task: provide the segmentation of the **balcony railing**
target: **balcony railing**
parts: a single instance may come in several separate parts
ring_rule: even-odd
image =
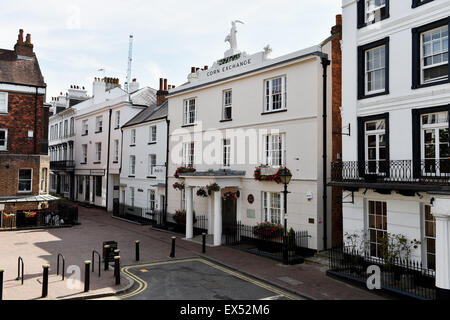
[[[368,183],[379,184],[400,184],[423,185],[446,186],[450,186],[450,159],[445,159],[441,160],[428,160],[418,161],[416,165],[412,160],[374,161],[367,161],[363,162],[359,161],[337,162],[333,162],[331,168],[331,178],[332,184],[336,185],[340,184],[344,185]]]
[[[69,160],[65,160],[63,161],[51,161],[50,164],[50,169],[53,170],[73,170],[75,167],[75,161]]]

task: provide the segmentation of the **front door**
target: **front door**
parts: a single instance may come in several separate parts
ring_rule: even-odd
[[[237,200],[226,199],[222,199],[222,224],[223,234],[226,235],[231,235],[236,228],[237,220]]]
[[[85,187],[85,201],[89,201],[90,199],[90,176],[86,176],[85,181],[86,182]]]

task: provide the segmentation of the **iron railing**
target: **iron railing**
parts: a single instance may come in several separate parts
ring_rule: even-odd
[[[129,220],[144,224],[152,224],[154,220],[154,217],[157,211],[139,207],[126,205],[127,204],[114,204],[113,216],[118,217]]]
[[[186,221],[178,219],[177,221],[175,218],[175,214],[167,213],[163,211],[159,211],[154,213],[154,222],[153,226],[154,228],[166,230],[184,235],[186,234]],[[208,232],[208,215],[198,215],[194,214],[194,220],[193,229],[194,237]]]
[[[276,260],[283,261],[289,264],[295,264],[302,263],[305,257],[314,255],[315,250],[309,249],[309,241],[310,237],[307,231],[296,231],[288,233],[285,244],[284,231],[279,229],[275,231],[269,228],[263,229],[252,226],[242,224],[242,222],[237,222],[233,224],[224,224],[223,229],[224,241],[225,245],[234,247],[238,249],[259,255],[265,256]]]
[[[355,161],[333,162],[331,166],[331,178],[332,182],[356,182],[379,183],[395,183],[418,184],[422,184],[443,185],[450,186],[450,159],[444,159],[442,160],[427,160],[419,161],[415,166],[412,160],[375,161]]]
[[[340,247],[329,250],[329,267],[328,274],[346,279],[360,282],[366,284],[369,276],[374,272],[367,273],[370,266],[377,266],[381,272],[380,274],[381,288],[390,292],[418,299],[432,300],[436,299],[435,274],[434,270],[424,268],[420,262],[409,259],[398,259],[388,262],[382,259],[370,256],[367,252],[360,252],[348,247]]]
[[[64,160],[62,161],[51,161],[50,164],[50,169],[53,170],[71,170],[75,168],[75,161],[69,160]]]

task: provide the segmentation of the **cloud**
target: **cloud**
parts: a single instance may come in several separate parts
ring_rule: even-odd
[[[238,44],[240,49],[250,54],[261,50],[266,44],[271,44],[274,57],[317,44],[328,36],[336,15],[341,12],[340,0],[276,0],[196,0],[192,1],[170,0],[161,1],[133,0],[124,1],[112,0],[74,0],[61,2],[56,0],[15,0],[0,10],[0,47],[10,49],[14,46],[19,28],[23,28],[26,33],[32,33],[32,38],[48,88],[48,98],[67,89],[67,85],[74,84],[90,87],[90,83],[100,67],[105,67],[107,75],[120,78],[123,84],[126,75],[128,52],[128,36],[134,34],[133,68],[133,78],[137,78],[142,86],[158,87],[158,77],[168,78],[170,83],[177,85],[184,83],[191,66],[210,65],[222,56],[228,45],[223,41],[230,28],[230,21],[237,19],[244,21],[246,25],[238,25]]]

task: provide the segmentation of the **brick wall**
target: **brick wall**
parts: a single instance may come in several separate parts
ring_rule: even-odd
[[[332,34],[334,37],[332,41],[332,115],[332,133],[333,131],[332,140],[332,161],[338,161],[342,159],[342,135],[340,134],[343,130],[342,125],[341,113],[339,108],[342,106],[342,57],[340,41],[342,40],[342,15],[336,15],[336,24],[332,29]],[[332,242],[333,246],[339,245],[343,242],[342,201],[342,188],[338,187],[332,187]]]
[[[24,155],[12,155],[0,154],[0,197],[29,196],[43,194],[48,194],[48,183],[50,168],[48,156]],[[18,175],[19,169],[32,169],[32,193],[18,193]],[[42,168],[47,168],[46,183],[46,188],[45,192],[41,192],[40,187]]]
[[[49,137],[47,136],[48,124],[48,109],[43,107],[44,97],[41,95],[36,97],[34,94],[28,94],[8,93],[8,115],[0,115],[0,129],[8,129],[8,138],[7,153],[12,154],[40,154],[40,140],[45,140]],[[34,132],[34,138],[28,138],[28,133],[29,129]],[[6,152],[0,152],[1,154]]]

